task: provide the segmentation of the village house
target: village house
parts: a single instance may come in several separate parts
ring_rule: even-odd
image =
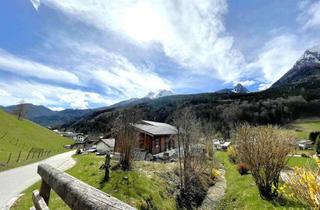
[[[101,139],[95,143],[97,151],[97,153],[101,154],[105,154],[109,152],[112,153],[114,152],[115,143],[115,139],[114,138],[110,138],[108,139]]]
[[[177,130],[174,126],[164,123],[156,122],[152,121],[142,120],[142,121],[133,125],[138,133],[139,136],[137,144],[137,148],[141,150],[141,151],[145,151],[148,154],[157,155],[155,154],[163,153],[167,151],[172,150],[176,148],[176,143],[173,137],[173,136],[177,134]],[[116,143],[116,151],[119,151],[119,147],[122,145],[117,145],[117,140]]]
[[[89,137],[88,136],[81,133],[78,133],[73,136],[73,140],[78,143],[82,143],[86,141],[85,140]]]

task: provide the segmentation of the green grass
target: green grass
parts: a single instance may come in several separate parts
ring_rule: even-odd
[[[27,120],[19,120],[14,116],[0,110],[0,171],[5,170],[37,161],[62,152],[67,150],[63,149],[63,145],[70,144],[72,140],[62,137],[47,129]],[[35,148],[42,149],[46,151],[52,150],[49,155],[43,155],[38,157],[38,154],[30,154],[27,161],[27,155],[31,148]],[[11,157],[8,164],[6,164],[9,158],[11,152]],[[20,151],[21,153],[19,160],[17,162]]]
[[[320,120],[318,119],[300,119],[302,120],[298,120],[290,124],[292,127],[296,128],[297,137],[303,139],[308,139],[309,137],[310,132],[315,131],[320,131]]]
[[[111,176],[110,181],[102,185],[100,183],[104,175],[104,171],[98,168],[104,163],[104,158],[92,154],[86,155],[75,156],[77,162],[76,166],[66,172],[85,182],[139,209],[143,206],[147,206],[147,201],[153,205],[153,209],[175,209],[176,202],[175,201],[175,197],[168,192],[173,190],[169,188],[169,184],[162,178],[154,173],[149,173],[148,170],[153,171],[154,167],[153,163],[137,163],[139,167],[139,171],[134,169],[133,171],[128,172],[124,172],[120,170],[115,171],[111,171]],[[31,194],[34,189],[39,189],[40,185],[39,182],[25,191],[25,195],[18,201],[12,209],[16,210],[29,209],[32,205]],[[61,199],[54,193],[52,193],[49,204],[50,209],[60,209],[58,210],[68,209]],[[166,170],[163,163],[159,168]],[[125,180],[124,177],[128,177],[128,180]],[[146,171],[144,173],[140,170]]]
[[[245,209],[249,210],[254,209],[278,209],[299,208],[304,207],[294,202],[286,201],[281,205],[276,202],[273,203],[262,199],[259,195],[258,190],[252,177],[250,174],[241,176],[237,170],[236,165],[232,164],[228,159],[227,153],[223,152],[216,152],[216,156],[219,161],[224,164],[226,172],[225,177],[227,181],[227,188],[224,200],[221,203],[219,209]]]
[[[317,168],[317,164],[315,159],[314,158],[298,157],[289,157],[288,162],[287,166],[288,165],[290,167],[302,167],[309,168],[313,170],[316,170]]]

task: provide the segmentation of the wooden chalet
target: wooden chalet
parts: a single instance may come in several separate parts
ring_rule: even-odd
[[[153,155],[168,151],[173,149],[176,148],[176,144],[175,139],[172,137],[177,134],[177,130],[174,126],[164,123],[156,122],[152,121],[142,120],[141,122],[134,124],[133,125],[138,133],[139,136],[137,144],[136,144],[138,149],[145,151],[147,154],[150,153]],[[116,141],[116,147],[119,146]],[[118,150],[117,147],[116,150]]]

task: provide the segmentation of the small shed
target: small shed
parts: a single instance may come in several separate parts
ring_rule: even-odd
[[[108,139],[100,139],[100,140],[96,142],[96,145],[97,153],[104,154],[106,154],[108,152],[114,152],[115,143],[115,139],[114,138],[110,138]]]

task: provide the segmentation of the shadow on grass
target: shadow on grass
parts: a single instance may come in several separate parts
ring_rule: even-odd
[[[282,196],[280,196],[275,199],[269,202],[273,203],[271,204],[276,207],[280,207],[281,205],[281,207],[292,208],[304,208],[308,207],[304,205],[300,202],[290,199],[287,198]]]

